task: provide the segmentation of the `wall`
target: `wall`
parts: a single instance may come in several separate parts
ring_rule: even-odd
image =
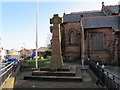
[[[110,28],[100,28],[98,29],[90,29],[89,32],[89,38],[87,37],[86,41],[85,39],[85,43],[86,47],[85,45],[86,58],[88,58],[88,49],[87,44],[88,46],[88,39],[89,41],[89,48],[90,58],[94,60],[98,61],[98,60],[106,63],[107,62],[111,62],[112,61],[111,57],[112,58],[111,54],[111,50],[110,50],[112,42],[114,41],[114,34],[112,32],[114,31]],[[91,33],[93,32],[103,32],[104,35],[103,38],[104,36],[103,40],[104,44],[103,42],[104,48],[104,50],[102,50],[96,51],[92,50],[92,43],[93,45],[92,41],[92,37]]]
[[[115,35],[113,33],[113,29],[111,28],[99,28],[95,29],[85,29],[85,42],[84,40],[85,44],[85,59],[88,59],[89,56],[92,60],[98,61],[102,61],[103,63],[107,63],[116,62],[117,60],[118,59],[114,56],[116,54],[116,56],[118,52],[114,52],[116,53],[114,55],[112,54],[113,50],[112,51],[114,41],[115,39]],[[81,35],[81,30],[80,23],[78,22],[76,23],[65,23],[64,26],[64,31],[63,29],[64,33],[64,43],[61,44],[64,44],[64,52],[63,56],[64,56],[66,61],[76,60],[80,60],[81,58],[81,50],[82,46]],[[91,33],[93,32],[103,32],[103,40],[104,50],[94,51],[92,49],[92,37]],[[74,45],[70,45],[70,38],[69,36],[71,31],[74,31],[76,35],[76,44]],[[116,50],[118,49],[117,47]]]
[[[19,52],[16,50],[8,50],[7,55],[19,55]]]
[[[26,57],[30,55],[30,51],[26,49],[22,49],[20,52],[20,53],[21,56],[25,56]]]
[[[68,23],[64,24],[64,36],[65,34],[64,38],[65,42],[64,41],[65,46],[64,53],[65,58],[67,61],[76,60],[80,59],[81,54],[80,45],[80,35],[81,37],[80,32],[80,23],[78,22],[76,23]],[[72,30],[75,34],[75,44],[74,45],[70,45],[70,32],[72,32]]]

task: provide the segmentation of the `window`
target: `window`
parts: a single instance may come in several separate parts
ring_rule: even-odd
[[[104,42],[103,37],[103,33],[99,32],[95,32],[97,33],[92,33],[92,49],[95,50],[103,50],[104,48]]]
[[[70,34],[70,44],[73,44],[71,45],[75,44],[75,33],[72,31]]]

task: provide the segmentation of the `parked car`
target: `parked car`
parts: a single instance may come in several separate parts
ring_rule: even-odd
[[[16,65],[18,64],[18,60],[15,58],[10,58],[5,62],[8,64],[12,63],[13,61],[15,66]]]
[[[10,55],[9,54],[8,59],[13,58],[17,59],[18,61],[20,57],[20,55]]]

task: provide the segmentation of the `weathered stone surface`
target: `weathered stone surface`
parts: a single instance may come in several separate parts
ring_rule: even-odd
[[[48,80],[53,81],[51,80],[56,81],[77,81],[82,82],[82,77],[75,77],[77,76],[73,77],[69,77],[57,76],[58,77],[54,76],[24,76],[24,80],[41,80],[46,81],[44,80],[50,81]]]
[[[53,68],[62,67],[63,65],[63,60],[61,54],[62,56],[61,51],[61,38],[60,29],[60,25],[62,22],[62,18],[59,17],[58,14],[55,14],[53,18],[51,19],[50,20],[50,24],[53,24],[53,26],[52,30],[53,28],[52,33],[52,53],[51,64],[51,68]]]
[[[57,68],[56,67],[56,71],[70,71],[70,67],[63,67],[65,66]],[[44,67],[40,68],[40,71],[51,71],[51,68],[49,67]]]
[[[33,70],[32,75],[43,76],[75,76],[75,71],[73,72],[72,70],[71,72],[67,71],[66,72],[64,71],[65,72],[61,71],[50,72],[48,71],[34,71]]]

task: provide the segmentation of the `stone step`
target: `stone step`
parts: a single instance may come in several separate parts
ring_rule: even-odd
[[[73,72],[65,71],[67,72],[63,71],[65,72],[61,71],[57,71],[53,72],[47,71],[34,71],[33,70],[32,75],[43,76],[75,76],[75,72],[71,71]]]
[[[77,81],[82,82],[82,77],[75,77],[77,76],[71,77],[67,77],[63,76],[65,77],[61,76],[34,76],[30,75],[32,76],[24,76],[24,80],[37,80],[50,81]]]
[[[60,67],[55,70],[57,71],[70,71],[70,67]],[[41,71],[49,71],[53,70],[49,67],[42,67],[38,69]]]

